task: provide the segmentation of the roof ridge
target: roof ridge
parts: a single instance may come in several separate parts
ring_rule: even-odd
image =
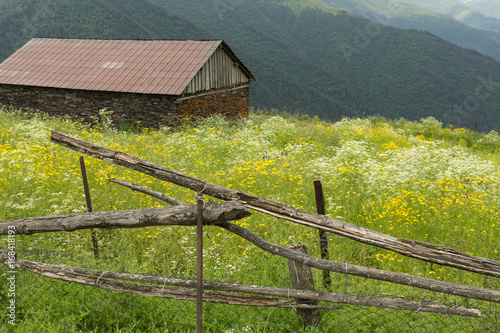
[[[145,39],[138,38],[134,39],[116,38],[76,38],[56,37],[34,37],[30,40],[41,39],[51,39],[72,40],[92,40],[113,41],[225,41],[222,39],[153,39],[143,38]]]

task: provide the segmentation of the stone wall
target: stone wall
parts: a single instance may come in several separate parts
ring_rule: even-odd
[[[182,114],[194,119],[203,118],[216,114],[220,114],[224,115],[228,118],[247,117],[249,113],[249,86],[247,85],[218,91],[199,94],[181,98],[175,101],[176,109]]]
[[[115,126],[132,121],[139,121],[143,127],[157,128],[163,126],[174,127],[178,126],[183,118],[196,119],[217,114],[222,114],[232,118],[242,116],[248,116],[249,106],[249,86],[235,87],[181,97],[175,96],[93,91],[8,85],[0,85],[0,104],[9,105],[19,108],[39,110],[51,116],[69,116],[73,119],[93,123],[100,109],[106,108],[113,112],[112,117]]]

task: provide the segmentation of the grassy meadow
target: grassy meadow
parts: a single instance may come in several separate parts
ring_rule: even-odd
[[[198,123],[186,122],[181,129],[148,130],[137,124],[129,124],[121,131],[110,129],[105,112],[100,126],[93,127],[68,120],[26,114],[4,107],[0,111],[0,221],[86,211],[78,153],[50,143],[50,130],[56,130],[111,149],[118,150],[226,187],[237,189],[313,212],[315,208],[313,180],[322,180],[329,216],[397,237],[444,245],[475,255],[500,261],[500,223],[499,216],[500,180],[500,136],[497,132],[476,133],[466,129],[445,127],[432,117],[415,122],[377,118],[351,119],[330,123],[306,117],[255,111],[246,119],[229,122],[217,116]],[[19,273],[17,297],[18,313],[15,326],[0,326],[1,332],[195,332],[195,303],[165,300],[102,291],[96,288],[68,284],[26,273]],[[167,227],[123,230],[97,230],[102,259],[94,260],[89,231],[17,236],[16,246],[20,258],[92,269],[184,278],[196,277],[195,228]],[[322,313],[322,324],[325,332],[430,332],[477,332],[479,328],[498,327],[500,306],[339,274],[333,274],[332,292],[366,295],[392,294],[418,301],[426,300],[489,310],[496,314],[495,318],[477,319],[370,308],[351,307]],[[268,254],[234,235],[215,227],[205,229],[205,279],[286,288],[291,287],[286,260]],[[86,163],[95,211],[133,209],[168,205],[152,198],[108,182],[110,177],[126,180],[167,194],[187,203],[194,203],[193,192],[122,167],[86,156]],[[397,254],[330,235],[330,259],[466,285],[500,290],[500,280],[413,259]],[[206,304],[204,322],[206,332],[301,332],[292,309],[249,308]],[[312,255],[319,256],[319,244],[316,230],[254,212],[253,216],[236,222],[268,240],[284,246],[305,241]],[[8,296],[3,288],[0,293],[2,307]],[[321,272],[314,271],[317,284],[321,288]],[[6,321],[5,313],[0,313],[2,324]]]

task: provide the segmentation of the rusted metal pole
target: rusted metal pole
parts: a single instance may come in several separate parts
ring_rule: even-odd
[[[320,180],[313,181],[314,182],[317,211],[317,214],[325,215],[326,211],[325,206],[324,194],[322,184]],[[329,260],[328,244],[327,231],[319,229],[319,233],[320,243],[321,257],[322,259]],[[328,289],[331,285],[331,279],[329,271],[323,271],[323,279],[324,287]]]
[[[197,186],[196,203],[197,201],[197,333],[202,333],[203,321],[202,317],[203,315],[203,193],[204,187],[202,183]]]
[[[85,194],[87,207],[88,212],[93,212],[92,204],[91,200],[90,193],[87,176],[86,169],[83,156],[80,156],[80,164]],[[91,237],[93,245],[93,247],[94,255],[95,259],[99,259],[99,251],[97,238],[94,230],[90,228]]]

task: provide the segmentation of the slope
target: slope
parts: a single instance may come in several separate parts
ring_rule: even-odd
[[[471,26],[483,29],[495,30],[496,32],[500,32],[500,18],[494,16],[500,11],[500,7],[496,1],[487,0],[483,2],[474,0],[470,1],[452,0],[400,0],[402,1],[418,5],[452,17],[457,20]]]
[[[300,14],[301,11],[307,8],[312,9],[318,9],[324,12],[334,14],[338,14],[343,12],[345,13],[349,12],[345,9],[331,6],[319,0],[283,0],[280,5],[284,5],[290,8],[296,14]]]
[[[278,1],[207,2],[200,0],[193,0],[188,5],[172,0],[154,0],[173,12],[194,22],[216,35],[230,42],[258,77],[259,81],[252,99],[255,106],[300,108],[329,119],[338,119],[339,115],[379,114],[393,118],[402,116],[411,119],[418,119],[431,115],[446,122],[472,127],[477,120],[481,129],[499,128],[500,92],[495,84],[500,78],[500,63],[476,52],[463,49],[425,32],[405,31],[388,26],[378,25],[358,16],[347,14],[332,15],[318,10],[304,9],[298,15]],[[481,82],[478,77],[487,82],[492,93],[475,105],[468,104],[464,107],[464,101],[470,102],[469,96],[474,97],[478,86]]]
[[[496,0],[462,0],[466,5],[474,8],[481,12],[484,15],[491,17],[493,17],[500,20],[500,3]]]
[[[500,61],[500,21],[492,18],[486,18],[477,11],[471,11],[471,8],[456,0],[429,1],[425,0],[402,0],[398,2],[387,2],[379,0],[325,0],[325,2],[333,6],[340,6],[369,19],[398,27],[402,29],[415,29],[429,32],[462,47],[472,49],[494,58]],[[486,28],[494,31],[485,30]]]

